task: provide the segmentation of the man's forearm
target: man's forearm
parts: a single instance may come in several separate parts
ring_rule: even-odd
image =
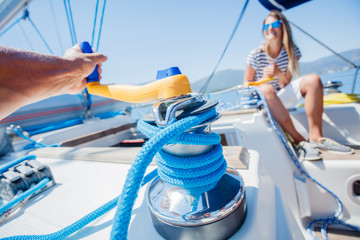
[[[102,54],[98,53],[88,54],[84,54],[81,50],[79,45],[76,45],[71,48],[67,49],[63,57],[52,56],[33,52],[18,50],[0,46],[0,119],[1,119],[17,109],[23,106],[52,96],[64,94],[73,94],[78,93],[85,88],[86,84],[85,77],[89,75],[94,70],[97,65],[99,66],[99,71],[101,71],[101,63],[108,59]]]
[[[1,86],[0,91],[0,108],[1,114],[0,119],[22,106],[45,98],[52,95],[57,91],[57,80],[63,79],[71,68],[71,64],[66,62],[67,60],[54,56],[37,54],[33,52],[21,51],[0,46],[0,82]]]

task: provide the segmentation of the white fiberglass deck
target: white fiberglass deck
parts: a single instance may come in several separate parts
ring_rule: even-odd
[[[128,170],[130,166],[129,164],[49,158],[38,158],[37,160],[48,165],[51,169],[57,184],[34,198],[30,199],[20,211],[1,226],[0,237],[28,234],[48,234],[59,230],[71,224],[103,204],[114,198],[120,194]],[[262,204],[257,204],[259,179],[258,174],[259,155],[254,151],[250,151],[250,164],[248,169],[239,170],[246,183],[246,190],[248,205],[248,215],[243,228],[232,239],[238,239],[238,236],[257,236],[257,239],[265,239],[265,236],[269,236],[269,232],[262,236],[263,233],[251,227],[254,223],[259,224],[267,218],[259,218],[259,206],[266,206]],[[129,232],[128,239],[161,239],[152,224],[151,218],[146,204],[145,197],[146,186],[140,190],[139,196],[134,207]],[[109,239],[114,211],[113,210],[107,214],[73,235],[68,239]],[[149,166],[148,172],[155,168],[153,166]],[[271,215],[275,217],[274,209]],[[274,227],[269,225],[269,230]]]
[[[232,240],[245,239],[311,239],[310,235],[305,231],[309,218],[319,217],[321,214],[330,215],[334,212],[334,202],[325,194],[319,195],[320,190],[308,180],[302,182],[298,172],[279,136],[267,120],[267,115],[263,111],[253,110],[228,112],[219,120],[213,124],[212,130],[222,135],[225,141],[225,156],[230,166],[235,166],[243,178],[245,183],[247,207],[247,215],[244,223],[240,230],[231,237]],[[49,234],[66,227],[120,194],[130,164],[139,149],[135,148],[67,148],[41,149],[32,152],[38,156],[38,161],[50,166],[57,184],[37,197],[32,199],[22,208],[18,214],[0,226],[0,237],[29,234]],[[324,185],[330,188],[343,200],[345,212],[345,221],[359,226],[359,202],[351,198],[351,193],[348,189],[349,181],[359,179],[360,162],[353,159],[345,160],[340,159],[302,163],[305,169]],[[146,186],[141,189],[133,211],[129,232],[128,239],[162,239],[153,226],[145,199]],[[112,211],[73,235],[68,239],[109,239],[114,211]],[[243,146],[249,149],[248,161],[246,155],[238,154],[246,167],[234,165],[233,158],[226,151],[232,147],[239,148]],[[146,172],[151,171],[155,166],[151,165]]]

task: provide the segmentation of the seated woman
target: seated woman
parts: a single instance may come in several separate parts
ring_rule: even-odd
[[[319,76],[315,74],[311,74],[303,76],[291,81],[293,75],[299,76],[298,64],[298,60],[301,56],[300,50],[294,43],[289,23],[285,17],[281,12],[274,10],[265,18],[263,25],[263,32],[265,39],[265,43],[251,51],[247,59],[247,63],[244,78],[244,85],[251,81],[261,81],[268,78],[274,78],[274,80],[260,85],[259,87],[265,97],[273,117],[280,125],[291,137],[297,146],[300,159],[305,160],[315,160],[320,159],[319,153],[317,149],[323,149],[345,154],[350,154],[354,152],[350,147],[344,146],[330,139],[323,136],[322,131],[323,97],[323,88],[321,80]],[[309,127],[309,142],[295,129],[287,108],[295,104],[305,96],[305,111],[308,119]]]

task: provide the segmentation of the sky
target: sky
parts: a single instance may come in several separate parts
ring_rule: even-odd
[[[170,0],[133,0],[129,1],[107,0],[98,51],[108,56],[108,61],[103,64],[102,82],[106,84],[141,84],[155,80],[157,71],[176,66],[193,82],[210,75],[217,63],[228,41],[246,0],[184,0],[180,1]],[[314,0],[283,12],[288,19],[336,51],[340,52],[360,48],[360,0]],[[263,42],[263,38],[261,30],[263,19],[268,15],[268,10],[263,7],[258,0],[250,0],[243,18],[233,39],[217,71],[229,69],[245,69],[245,63],[248,53]],[[31,19],[44,37],[55,55],[62,56],[65,50],[73,45],[71,39],[64,6],[64,0],[32,0],[28,7]],[[21,21],[0,37],[1,45],[49,54],[49,52],[28,21]],[[77,42],[86,41],[91,42],[94,20],[96,0],[71,0],[71,8],[74,20]],[[302,53],[301,62],[310,62],[332,54],[329,51],[296,29],[292,28],[295,41]],[[97,38],[103,0],[99,0],[98,20],[95,37],[96,44]],[[19,18],[23,13],[19,13],[9,24]],[[239,84],[243,77],[239,76]]]

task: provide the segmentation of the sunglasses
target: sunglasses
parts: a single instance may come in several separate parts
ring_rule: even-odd
[[[269,28],[271,24],[272,28],[276,28],[280,27],[282,22],[281,20],[278,20],[272,23],[266,24],[263,25],[263,31],[265,31],[269,29]]]

